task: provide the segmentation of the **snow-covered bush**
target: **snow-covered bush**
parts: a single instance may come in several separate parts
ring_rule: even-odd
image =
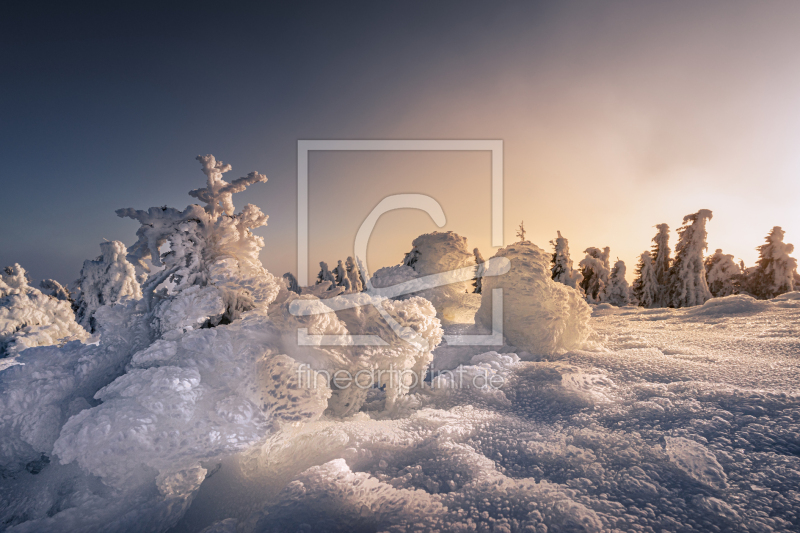
[[[630,304],[630,288],[625,278],[626,272],[626,266],[624,262],[618,259],[611,271],[609,278],[609,283],[604,290],[603,301],[604,301],[616,306],[625,306]]]
[[[706,241],[707,235],[706,224],[712,217],[712,211],[703,209],[696,213],[685,216],[683,220],[683,226],[678,230],[679,240],[676,246],[676,253],[674,261],[670,269],[666,288],[667,306],[676,308],[693,306],[702,304],[712,296],[707,284],[705,267],[703,258],[707,245]]]
[[[284,283],[286,284],[287,290],[300,294],[301,293],[301,289],[297,280],[295,276],[290,272],[288,272],[283,275]]]
[[[100,243],[101,254],[96,260],[85,260],[79,278],[75,283],[73,291],[74,306],[77,321],[86,329],[93,333],[96,329],[94,314],[101,305],[110,305],[130,299],[135,300],[142,298],[142,291],[137,280],[134,266],[126,260],[127,251],[125,245],[118,241]]]
[[[653,261],[650,252],[646,251],[641,254],[639,262],[636,269],[636,277],[632,286],[632,293],[639,306],[647,308],[657,307],[659,303],[660,288],[658,284]]]
[[[667,285],[669,272],[672,262],[671,255],[671,250],[669,246],[669,226],[664,223],[656,225],[658,232],[652,240],[653,244],[651,253],[654,264],[654,269],[659,286],[664,287]]]
[[[742,269],[734,260],[733,255],[723,253],[721,249],[717,249],[713,255],[706,257],[705,264],[707,283],[711,294],[715,297],[724,297],[738,293],[741,287],[743,275]]]
[[[405,257],[403,266],[410,267],[420,276],[444,273],[467,267],[477,268],[475,255],[469,251],[466,238],[451,231],[446,232],[435,232],[419,236],[412,242],[413,248]],[[440,319],[446,323],[458,322],[470,319],[479,302],[479,296],[473,294],[474,288],[471,281],[458,281],[438,287],[425,290],[415,294],[425,298],[432,302]]]
[[[579,291],[551,280],[550,255],[534,244],[528,242],[513,244],[497,251],[495,257],[507,257],[511,263],[510,271],[504,275],[484,278],[481,305],[475,317],[475,322],[491,329],[492,325],[492,289],[503,288],[503,333],[511,344],[534,354],[545,355],[578,348],[584,343],[590,332],[589,320],[591,315],[591,308],[583,299]]]
[[[583,278],[580,272],[573,269],[573,263],[570,257],[569,251],[568,240],[561,236],[560,231],[557,231],[558,237],[550,243],[554,249],[551,261],[552,267],[552,279],[558,282],[574,288],[579,289]]]
[[[38,346],[46,346],[64,343],[71,340],[86,340],[89,334],[76,322],[69,301],[44,294],[39,290],[28,285],[29,281],[26,272],[18,263],[3,270],[0,274],[0,359],[15,356],[25,349]],[[0,369],[10,363],[10,359],[6,361],[0,361]]]
[[[319,263],[320,267],[320,271],[318,274],[316,283],[319,284],[329,282],[334,285],[338,285],[337,281],[333,273],[329,269],[327,263],[322,261]]]
[[[579,264],[582,279],[580,286],[584,293],[587,301],[590,303],[601,303],[605,301],[604,296],[609,283],[610,267],[609,260],[610,248],[606,246],[603,250],[593,247],[585,249],[586,256]]]
[[[73,302],[72,296],[69,290],[54,279],[45,279],[40,282],[40,290],[45,294],[53,297],[59,300]]]
[[[783,242],[785,233],[780,226],[775,226],[766,238],[766,243],[758,247],[759,257],[755,271],[748,281],[749,291],[758,298],[769,299],[781,294],[794,290],[794,275],[797,270],[797,260],[789,255],[794,251],[794,245]]]

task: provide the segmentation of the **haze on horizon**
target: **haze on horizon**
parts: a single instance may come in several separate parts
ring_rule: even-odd
[[[143,7],[76,8],[57,5],[40,12],[12,10],[2,23],[3,64],[0,145],[4,166],[0,199],[0,265],[19,263],[36,278],[76,279],[83,260],[97,257],[102,239],[134,243],[136,223],[113,215],[116,208],[167,205],[182,208],[194,201],[186,193],[205,181],[194,156],[209,153],[233,166],[232,179],[256,169],[270,179],[233,198],[237,208],[252,202],[270,216],[269,226],[258,231],[267,241],[261,260],[272,273],[296,272],[296,144],[298,139],[502,139],[504,143],[505,243],[513,242],[516,225],[524,219],[530,240],[547,250],[558,229],[568,240],[576,265],[587,246],[610,246],[612,256],[625,260],[631,278],[639,253],[649,248],[655,224],[665,222],[677,230],[684,215],[706,207],[715,213],[709,224],[709,254],[718,247],[752,265],[765,235],[776,224],[786,230],[786,240],[800,246],[800,150],[799,4],[786,2],[548,3],[486,5],[445,2],[432,5],[414,2],[392,5],[358,4],[299,8],[264,6],[248,12],[187,6],[166,8],[156,16]],[[403,192],[430,194],[443,205],[448,225],[490,257],[490,161],[488,153],[318,153],[310,159],[310,270],[350,255],[358,225],[383,196]],[[417,235],[438,229],[424,213],[409,211],[384,215],[370,241],[369,270],[399,262]]]

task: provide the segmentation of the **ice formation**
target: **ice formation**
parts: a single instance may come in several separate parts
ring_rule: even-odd
[[[4,268],[0,275],[0,369],[12,364],[16,355],[27,348],[60,344],[73,340],[85,340],[89,335],[76,321],[69,302],[43,293],[39,290],[29,286],[26,271],[18,264]]]
[[[794,245],[783,242],[785,233],[780,227],[775,226],[766,238],[766,243],[758,247],[759,257],[756,268],[748,284],[750,291],[758,297],[769,299],[786,292],[794,291],[794,275],[797,270],[797,260],[789,256],[794,250]]]
[[[557,231],[558,237],[553,241],[551,241],[554,251],[551,261],[552,265],[552,279],[558,282],[574,288],[579,289],[582,280],[582,276],[580,272],[573,269],[573,263],[570,257],[569,252],[568,240],[561,235],[560,231]]]
[[[503,300],[504,334],[511,344],[534,354],[545,355],[578,348],[585,342],[590,332],[589,319],[592,310],[584,301],[579,291],[551,280],[550,255],[532,243],[516,243],[499,250],[494,257],[507,257],[511,262],[511,270],[502,276],[484,278],[481,304],[475,318],[476,323],[492,329],[492,289],[503,288]]]
[[[118,241],[100,243],[101,254],[97,259],[85,261],[79,278],[76,282],[72,291],[77,320],[87,331],[94,332],[96,328],[94,313],[103,305],[110,305],[128,300],[139,300],[142,296],[142,291],[136,277],[135,268],[126,260],[127,250],[124,244]]]
[[[707,282],[703,256],[707,246],[706,222],[712,218],[712,212],[706,209],[702,209],[696,213],[684,217],[682,227],[678,230],[679,240],[676,246],[676,255],[669,272],[667,283],[665,290],[667,306],[676,308],[700,305],[711,297]]]

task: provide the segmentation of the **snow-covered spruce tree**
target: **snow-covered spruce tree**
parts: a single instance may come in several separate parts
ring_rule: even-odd
[[[554,249],[551,261],[552,269],[552,280],[574,288],[579,289],[582,280],[582,276],[579,271],[573,269],[573,263],[570,257],[569,251],[568,240],[561,235],[560,230],[556,239],[550,242]]]
[[[641,254],[639,262],[636,269],[636,278],[633,283],[632,288],[632,294],[637,301],[639,306],[647,308],[657,307],[659,304],[659,295],[660,291],[655,271],[653,259],[649,251],[646,251]]]
[[[288,290],[297,294],[301,294],[301,289],[297,280],[295,276],[290,272],[286,272],[283,276],[284,281]]]
[[[593,247],[585,249],[586,257],[579,264],[580,272],[582,276],[582,280],[580,286],[584,293],[587,301],[595,304],[604,302],[605,289],[609,282],[610,269],[609,268],[609,262],[610,248],[606,246],[603,250]]]
[[[794,245],[783,242],[785,233],[780,226],[775,226],[766,237],[766,243],[758,247],[759,255],[755,272],[749,282],[749,288],[751,293],[758,298],[769,299],[784,293],[794,290],[794,275],[797,270],[797,260],[789,255],[794,251]]]
[[[338,260],[337,265],[333,270],[334,279],[337,286],[345,286],[345,279],[347,279],[347,273],[342,260]]]
[[[611,271],[608,284],[604,290],[603,300],[618,307],[630,305],[630,288],[625,278],[626,272],[626,266],[624,262],[618,259]]]
[[[473,282],[473,286],[474,288],[473,292],[477,294],[481,294],[482,288],[482,284],[483,264],[485,261],[482,255],[477,247],[472,251],[477,265],[476,272],[476,276]]]
[[[76,321],[69,302],[44,294],[37,289],[29,286],[29,280],[26,271],[18,264],[4,268],[0,275],[0,370],[9,362],[2,358],[10,358],[31,347],[61,344],[71,340],[85,340],[89,335]]]
[[[320,261],[320,271],[318,274],[316,283],[319,284],[325,282],[330,282],[334,286],[338,285],[335,277],[330,271],[326,262]]]
[[[667,306],[667,287],[669,275],[669,270],[672,264],[671,251],[669,244],[669,227],[666,223],[662,223],[655,226],[658,232],[652,240],[653,243],[651,253],[655,273],[658,286],[657,306]]]
[[[346,274],[350,282],[352,292],[361,292],[365,289],[359,266],[352,256],[348,256],[345,262]]]
[[[682,227],[678,229],[679,240],[676,246],[675,258],[669,272],[666,289],[666,303],[668,307],[679,308],[700,305],[712,297],[707,284],[704,260],[704,252],[707,248],[707,235],[706,224],[712,217],[712,212],[707,209],[702,209],[696,213],[685,216]]]
[[[741,266],[734,261],[733,255],[723,253],[721,249],[717,249],[713,255],[708,256],[705,260],[706,277],[708,286],[713,297],[723,297],[739,293],[742,287],[743,277],[743,271]]]
[[[127,300],[137,300],[142,298],[142,292],[139,284],[136,279],[135,267],[126,258],[127,250],[124,244],[118,241],[100,243],[101,255],[94,260],[86,260],[83,265],[79,279],[75,281],[73,290],[74,298],[73,308],[75,311],[77,320],[84,328],[93,333],[96,329],[95,313],[102,305],[110,305]]]

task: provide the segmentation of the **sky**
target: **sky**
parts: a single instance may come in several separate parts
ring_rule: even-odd
[[[205,184],[196,155],[210,153],[233,166],[230,180],[258,170],[270,179],[233,197],[237,208],[252,202],[269,215],[269,225],[256,231],[266,240],[261,260],[272,273],[297,272],[297,141],[301,139],[498,139],[504,142],[504,243],[514,242],[516,226],[524,220],[529,240],[546,249],[558,230],[567,238],[576,265],[586,247],[611,246],[611,256],[626,261],[630,280],[639,254],[649,248],[659,222],[677,230],[684,216],[707,207],[715,213],[708,225],[709,254],[719,247],[752,266],[758,246],[773,226],[783,226],[787,241],[800,244],[800,67],[800,3],[794,2],[414,2],[266,3],[254,7],[196,2],[189,4],[11,4],[0,21],[0,158],[0,265],[20,263],[34,279],[54,278],[66,284],[78,277],[83,260],[96,258],[103,239],[134,243],[138,223],[114,215],[117,208],[170,205],[181,209],[194,201],[186,193]],[[309,259],[311,272],[353,254],[353,240],[360,224],[383,197],[400,192],[434,196],[446,212],[448,229],[463,235],[488,258],[495,253],[491,245],[491,159],[488,152],[312,152],[309,164]],[[373,232],[367,257],[370,270],[400,262],[417,235],[439,229],[423,212],[408,210],[385,214]]]

